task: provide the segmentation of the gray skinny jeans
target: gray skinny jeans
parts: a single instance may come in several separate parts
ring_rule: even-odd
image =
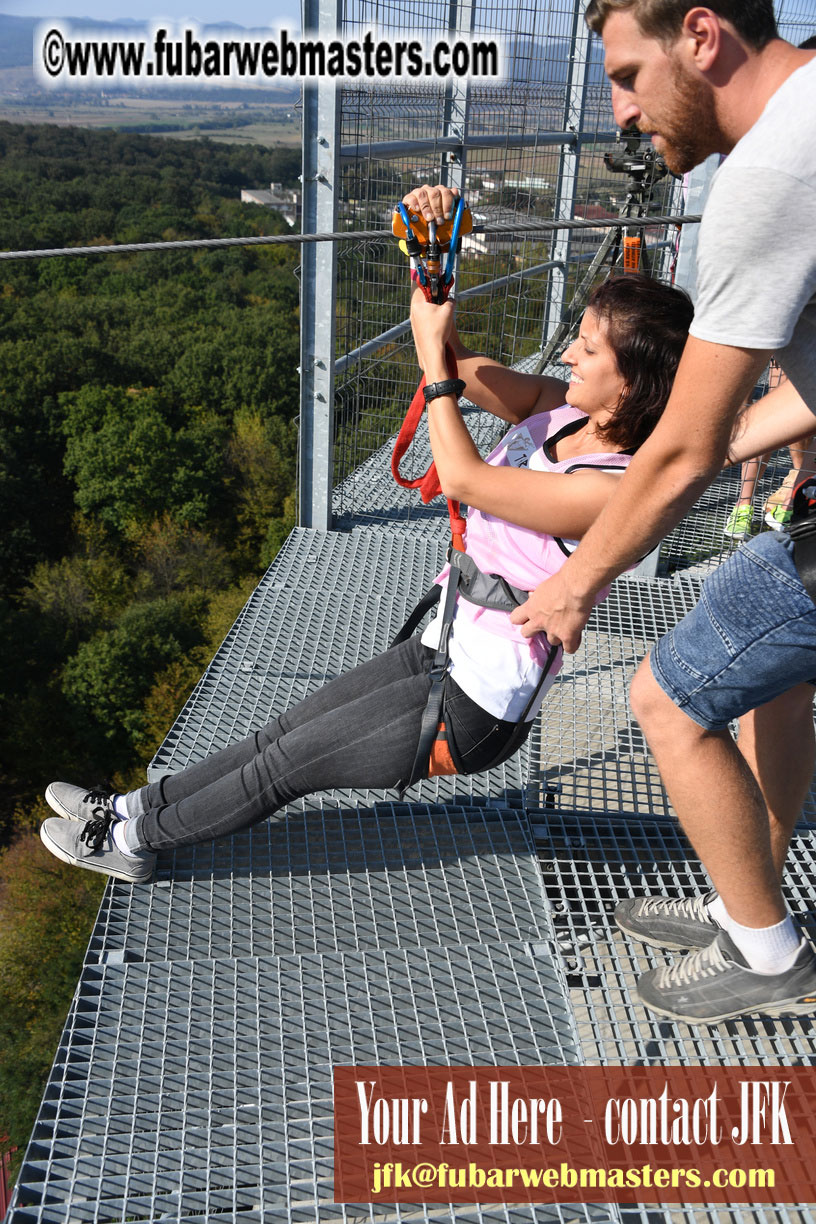
[[[130,810],[140,806],[142,813],[127,822],[127,841],[132,848],[159,850],[188,845],[234,833],[268,817],[291,801],[319,790],[338,788],[391,789],[410,774],[416,751],[422,715],[430,688],[429,670],[435,654],[414,637],[333,680],[258,731],[178,773],[171,774],[128,797]],[[495,718],[468,697],[447,677],[446,715],[465,773],[478,772],[492,762],[508,743],[517,725]]]

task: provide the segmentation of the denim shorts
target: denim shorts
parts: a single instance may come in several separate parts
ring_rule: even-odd
[[[787,533],[767,532],[745,544],[704,581],[700,602],[651,652],[651,666],[654,677],[673,702],[698,724],[712,730],[726,727],[730,721],[768,702],[802,682],[816,683],[816,607],[805,590],[793,563],[793,544]]]

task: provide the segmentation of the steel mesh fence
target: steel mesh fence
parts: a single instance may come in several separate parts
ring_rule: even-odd
[[[357,485],[345,479],[387,443],[399,427],[419,377],[409,333],[383,335],[406,324],[409,290],[406,262],[389,233],[395,201],[422,181],[444,181],[461,188],[474,216],[475,232],[464,239],[457,272],[458,322],[461,333],[474,348],[508,364],[534,358],[561,318],[573,329],[580,317],[583,294],[569,307],[589,268],[592,282],[606,275],[617,246],[599,268],[592,264],[607,234],[604,229],[570,233],[512,233],[513,222],[556,218],[617,221],[627,202],[627,175],[610,172],[603,159],[616,135],[600,40],[584,29],[581,0],[552,0],[545,4],[477,3],[452,7],[444,0],[426,0],[411,7],[411,34],[428,39],[455,30],[477,37],[499,37],[505,50],[505,78],[499,84],[470,83],[457,89],[443,81],[385,88],[360,84],[342,91],[340,123],[342,155],[338,205],[340,230],[382,229],[383,240],[341,243],[338,259],[334,458],[335,514],[348,522],[364,508]],[[782,518],[797,458],[784,450],[757,468],[725,472],[663,546],[661,573],[696,565],[703,572],[718,564],[745,535],[745,514],[731,521],[736,503],[752,501],[748,532],[766,528],[765,513],[774,513],[774,494],[788,476],[776,517]],[[346,0],[342,27],[349,36],[371,27],[405,33],[405,7],[389,0]],[[781,35],[797,43],[814,33],[816,22],[809,0],[784,0],[776,6]],[[644,232],[653,272],[668,278],[672,274],[679,240],[676,227],[654,226]],[[653,187],[651,211],[677,215],[684,207],[683,187],[669,175]],[[408,455],[401,470],[411,478],[423,469]],[[804,453],[802,474],[814,466],[813,453]],[[548,367],[555,371],[563,340]],[[563,139],[568,131],[578,136],[575,145]]]
[[[340,251],[336,310],[338,370],[335,399],[335,485],[357,468],[397,430],[419,377],[410,339],[404,332],[358,357],[358,350],[406,320],[409,291],[406,260],[390,236],[391,212],[403,193],[425,181],[446,181],[461,188],[473,213],[476,232],[464,238],[457,276],[459,328],[469,345],[509,364],[538,353],[604,239],[604,228],[575,234],[512,232],[513,222],[559,218],[616,220],[626,196],[626,176],[608,171],[602,158],[616,134],[599,40],[588,34],[572,0],[546,4],[477,4],[466,9],[467,31],[475,37],[499,36],[505,49],[505,79],[497,85],[472,82],[458,94],[443,82],[388,89],[357,85],[342,92],[339,227],[351,230],[382,228],[383,242],[344,243]],[[347,0],[343,31],[349,35],[371,26],[397,29],[404,25],[404,9],[385,0]],[[439,36],[450,29],[450,6],[440,0],[428,0],[411,8],[411,31],[418,36]],[[665,215],[677,201],[673,179],[659,184],[653,206]],[[656,245],[662,263],[670,257],[664,230],[648,230],[647,245]],[[356,508],[348,492],[339,512],[353,515]],[[580,83],[576,83],[576,60],[584,67]],[[554,295],[553,264],[560,283]],[[511,228],[490,232],[497,223]]]

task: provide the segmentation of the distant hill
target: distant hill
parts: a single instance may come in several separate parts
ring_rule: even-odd
[[[31,66],[32,60],[32,45],[33,31],[39,19],[34,18],[9,16],[0,14],[0,68]]]

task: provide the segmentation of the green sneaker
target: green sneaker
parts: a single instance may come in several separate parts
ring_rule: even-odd
[[[792,507],[779,505],[774,505],[765,513],[764,518],[765,523],[775,531],[781,531],[791,522],[792,516]]]
[[[751,535],[753,518],[753,505],[736,505],[729,515],[723,530],[723,534],[735,539],[746,539]]]

